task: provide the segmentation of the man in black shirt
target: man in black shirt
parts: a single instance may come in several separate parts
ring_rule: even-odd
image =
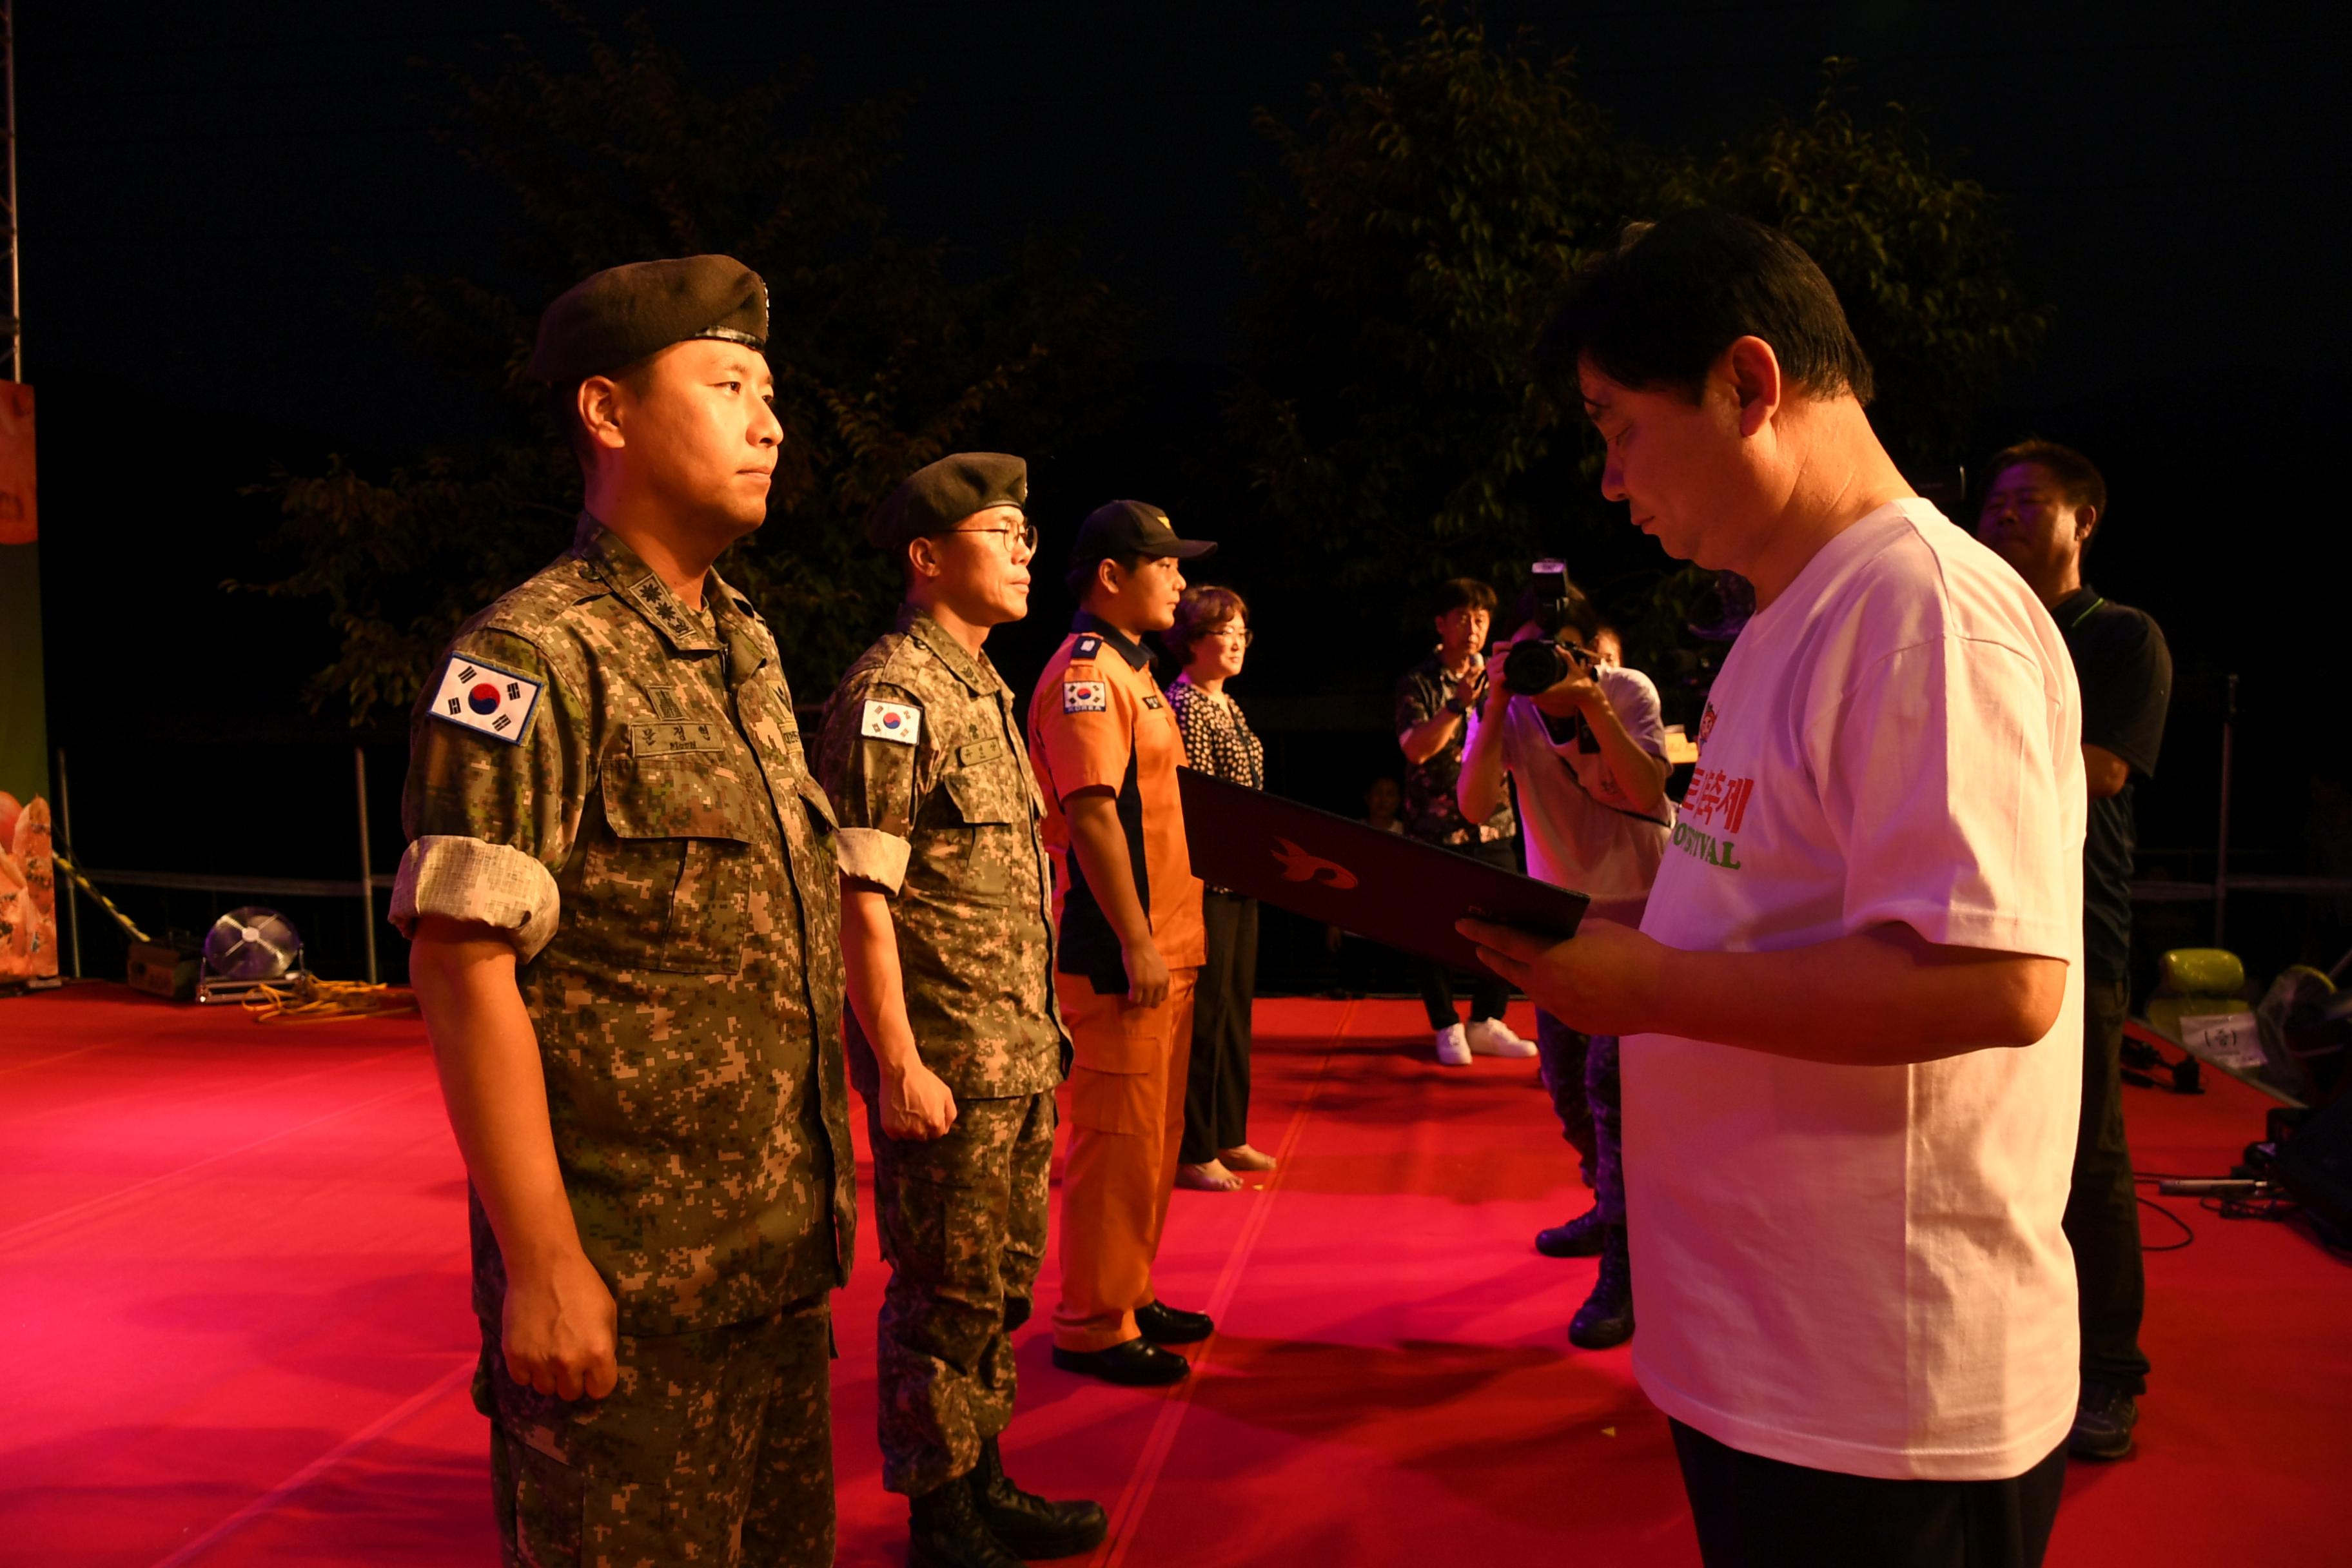
[[[2064,1226],[2074,1254],[2079,1288],[2083,1388],[2068,1447],[2076,1458],[2112,1459],[2127,1454],[2148,1364],[2137,1342],[2145,1295],[2135,1189],[2120,1104],[2120,1046],[2129,1002],[2130,884],[2135,844],[2133,785],[2154,773],[2170,692],[2172,666],[2162,633],[2146,613],[2107,600],[2082,580],[2082,558],[2108,506],[2104,479],[2087,458],[2054,443],[2030,439],[1993,457],[1977,535],[2017,569],[2053,614],[2073,656],[2083,699],[2082,741],[2090,805],[2084,855],[2085,1045],[2082,1117]]]
[[[1491,586],[1477,579],[1457,578],[1441,584],[1431,605],[1439,642],[1432,655],[1400,679],[1395,695],[1395,727],[1407,766],[1404,830],[1412,837],[1453,849],[1506,870],[1517,870],[1515,815],[1507,795],[1481,823],[1465,818],[1455,798],[1467,718],[1482,698],[1486,681],[1483,652],[1496,598]],[[1532,1058],[1537,1047],[1513,1035],[1503,1020],[1510,987],[1489,972],[1475,978],[1467,1025],[1457,1016],[1449,970],[1438,961],[1420,959],[1414,963],[1439,1063],[1466,1067],[1474,1053]]]

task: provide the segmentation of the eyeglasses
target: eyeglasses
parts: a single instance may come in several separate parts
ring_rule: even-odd
[[[1207,633],[1207,637],[1228,641],[1238,640],[1244,647],[1252,646],[1255,640],[1255,631],[1224,626]]]
[[[1034,553],[1038,541],[1038,531],[1034,522],[1027,522],[1021,526],[979,529],[960,529],[950,531],[958,533],[975,535],[1008,535],[1007,545],[1008,552],[1016,542],[1022,550]]]

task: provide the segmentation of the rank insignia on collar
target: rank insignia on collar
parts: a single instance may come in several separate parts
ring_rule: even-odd
[[[1104,712],[1108,710],[1107,683],[1098,680],[1066,680],[1063,685],[1063,706],[1065,713]]]
[[[860,732],[865,737],[913,745],[919,739],[921,710],[908,705],[869,700],[864,703]]]
[[[1092,660],[1098,657],[1102,644],[1101,637],[1092,634],[1080,635],[1074,644],[1071,654],[1072,660]]]
[[[528,731],[543,687],[541,681],[461,654],[451,654],[431,705],[433,717],[511,744],[520,744]]]

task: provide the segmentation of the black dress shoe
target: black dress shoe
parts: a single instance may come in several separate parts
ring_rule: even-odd
[[[982,1521],[966,1478],[959,1478],[911,1500],[908,1568],[1017,1568],[1022,1560],[1005,1548]]]
[[[1003,1470],[997,1439],[984,1440],[978,1464],[966,1479],[981,1521],[1006,1550],[1024,1560],[1066,1558],[1088,1552],[1104,1541],[1108,1528],[1107,1513],[1099,1504],[1089,1500],[1054,1502],[1022,1489],[1010,1480]]]
[[[1156,1301],[1136,1310],[1134,1316],[1139,1329],[1144,1337],[1156,1344],[1170,1345],[1192,1344],[1206,1340],[1214,1331],[1213,1320],[1207,1313],[1180,1310]]]
[[[1139,1338],[1097,1352],[1076,1352],[1055,1345],[1050,1355],[1054,1365],[1063,1370],[1097,1377],[1108,1382],[1127,1386],[1158,1386],[1178,1382],[1190,1373],[1190,1363],[1182,1357]]]
[[[1607,1226],[1601,1220],[1596,1207],[1564,1224],[1538,1231],[1535,1238],[1535,1248],[1541,1255],[1556,1258],[1591,1257],[1601,1255]]]

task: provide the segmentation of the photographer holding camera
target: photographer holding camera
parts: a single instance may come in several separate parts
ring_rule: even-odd
[[[1406,763],[1404,825],[1409,837],[1472,857],[1499,869],[1517,871],[1517,820],[1507,799],[1491,799],[1485,812],[1465,816],[1457,805],[1456,787],[1463,755],[1464,726],[1486,690],[1487,678],[1482,649],[1496,602],[1493,588],[1478,579],[1455,578],[1440,584],[1430,608],[1439,641],[1432,656],[1402,677],[1395,692],[1395,729]],[[1467,1067],[1474,1054],[1521,1058],[1535,1056],[1535,1047],[1513,1034],[1503,1020],[1511,987],[1490,973],[1475,976],[1466,1025],[1456,1013],[1451,972],[1444,963],[1425,957],[1413,962],[1439,1064]]]
[[[1545,562],[1519,606],[1519,622],[1469,730],[1456,788],[1459,809],[1474,821],[1502,797],[1504,773],[1515,777],[1529,874],[1591,897],[1588,917],[1638,928],[1672,828],[1674,807],[1664,793],[1669,769],[1658,693],[1647,677],[1599,658],[1591,649],[1601,625],[1593,607],[1557,563]],[[1601,1257],[1597,1284],[1570,1323],[1569,1338],[1581,1348],[1606,1349],[1632,1337],[1633,1315],[1620,1150],[1621,1106],[1615,1036],[1585,1037],[1539,1008],[1537,1043],[1542,1074],[1569,1142],[1578,1150],[1596,1202],[1587,1214],[1538,1234],[1536,1248],[1548,1257]]]

